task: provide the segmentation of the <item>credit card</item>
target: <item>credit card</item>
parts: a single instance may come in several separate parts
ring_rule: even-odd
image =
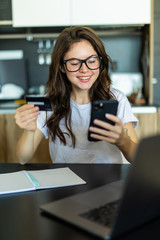
[[[49,97],[45,97],[31,96],[26,96],[25,98],[27,103],[30,104],[35,104],[33,105],[38,106],[40,111],[52,111],[52,109]]]

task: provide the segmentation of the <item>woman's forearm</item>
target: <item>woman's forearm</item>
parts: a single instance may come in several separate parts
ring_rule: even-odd
[[[31,159],[33,155],[35,150],[34,149],[34,136],[35,132],[24,130],[23,134],[22,135],[17,144],[16,151],[16,155],[18,159],[18,160],[21,164],[25,164],[26,163]]]
[[[123,138],[123,142],[121,142],[121,144],[117,146],[123,154],[127,161],[128,160],[130,162],[131,162],[138,143],[133,141],[128,135],[125,135],[124,140]]]

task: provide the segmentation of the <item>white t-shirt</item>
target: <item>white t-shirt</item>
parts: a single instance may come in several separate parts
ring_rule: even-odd
[[[51,139],[50,135],[48,133],[48,129],[46,125],[44,126],[46,119],[46,112],[42,111],[38,117],[37,122],[37,128],[44,134],[45,138],[49,138],[49,150],[52,161],[58,163],[122,163],[122,155],[119,149],[114,145],[104,141],[92,142],[88,141],[87,137],[88,133],[89,122],[90,122],[91,103],[86,104],[82,105],[77,104],[71,99],[70,103],[72,112],[71,116],[72,126],[72,130],[76,138],[76,145],[74,149],[71,145],[71,138],[67,135],[65,135],[67,144],[65,145],[60,142],[59,138],[56,138],[55,144]],[[133,126],[136,127],[138,122],[137,118],[133,115],[132,110],[130,104],[128,100],[124,94],[118,90],[112,88],[111,91],[116,97],[119,103],[118,108],[117,116],[119,117],[123,124],[125,123],[132,122]],[[65,127],[64,118],[60,122],[60,127],[63,131],[67,131]],[[47,118],[51,116],[52,112],[47,112]]]

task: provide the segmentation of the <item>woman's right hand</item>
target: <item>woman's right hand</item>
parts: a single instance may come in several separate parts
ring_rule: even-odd
[[[17,125],[21,128],[25,130],[31,131],[35,132],[37,128],[36,121],[37,118],[40,113],[39,108],[35,106],[32,104],[26,104],[20,107],[16,110],[15,119]]]

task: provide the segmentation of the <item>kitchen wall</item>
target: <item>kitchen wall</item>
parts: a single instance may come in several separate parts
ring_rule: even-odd
[[[140,68],[141,42],[141,35],[131,36],[127,36],[101,36],[101,38],[104,43],[107,52],[115,63],[116,68],[117,69],[113,71],[122,72],[140,72]],[[34,41],[28,41],[25,39],[0,39],[0,50],[16,50],[20,49],[23,50],[26,67],[26,71],[27,81],[28,88],[41,85],[46,83],[48,76],[49,69],[49,65],[45,64],[41,65],[38,62],[38,52],[37,54],[38,46],[38,41],[32,40]],[[52,47],[55,39],[51,40]],[[114,69],[109,69],[112,71]],[[21,82],[21,79],[18,81]]]
[[[115,64],[117,73],[118,72],[139,72],[140,70],[141,47],[141,36],[124,36],[126,37],[121,36],[117,37],[109,37],[103,38],[102,36],[102,41],[103,41],[107,52]]]
[[[45,84],[46,81],[48,76],[49,67],[48,65],[44,65],[42,66],[38,64],[37,43],[38,42],[23,40],[25,39],[7,39],[3,40],[0,40],[0,50],[19,50],[19,49],[23,50],[25,63],[26,67],[26,72],[28,89],[29,88],[33,86],[38,86],[42,84]],[[21,79],[19,79],[19,82],[21,82]]]

